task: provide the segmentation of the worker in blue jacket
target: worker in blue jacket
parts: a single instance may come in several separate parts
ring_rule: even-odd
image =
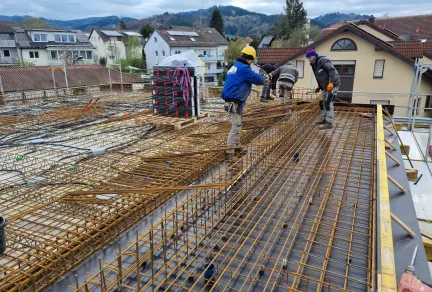
[[[234,64],[227,73],[224,87],[222,93],[222,98],[225,102],[224,108],[229,114],[229,119],[232,125],[231,130],[228,136],[227,143],[228,147],[240,146],[240,136],[242,123],[241,120],[242,112],[247,99],[250,94],[252,84],[261,85],[271,82],[252,70],[250,66],[256,58],[256,52],[254,48],[250,46],[246,46],[242,51],[242,56],[236,60]],[[234,154],[234,149],[227,150],[228,154]]]

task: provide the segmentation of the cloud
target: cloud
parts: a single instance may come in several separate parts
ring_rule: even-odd
[[[268,14],[279,14],[283,12],[284,0],[249,0],[245,1],[237,0],[215,0],[217,1],[205,0],[198,1],[185,0],[180,2],[169,0],[89,0],[0,0],[0,15],[28,15],[36,17],[42,17],[62,20],[83,18],[93,16],[100,16],[115,15],[125,17],[144,18],[156,14],[161,14],[165,12],[176,12],[187,11],[210,7],[214,5],[234,5],[252,11]],[[432,1],[428,0],[394,0],[385,2],[380,0],[328,0],[324,2],[321,0],[305,0],[304,5],[308,13],[309,17],[315,17],[328,13],[334,12],[368,14],[373,14],[378,17],[387,13],[391,16],[407,15],[432,13]]]

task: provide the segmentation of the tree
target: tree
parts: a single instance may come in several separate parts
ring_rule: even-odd
[[[141,58],[142,56],[142,44],[139,37],[135,36],[129,36],[128,39],[128,59],[132,59]]]
[[[253,36],[255,37],[252,37],[252,41],[249,45],[256,49],[257,50],[259,45],[258,40],[261,39],[257,36]]]
[[[224,33],[224,23],[221,12],[220,11],[217,7],[215,7],[212,13],[212,14],[210,22],[210,27],[215,28],[223,37]]]
[[[147,24],[146,25],[142,27],[140,31],[142,36],[146,39],[147,38],[154,32],[154,28],[151,25]]]
[[[239,58],[241,55],[241,51],[246,45],[243,39],[242,38],[238,39],[238,40],[230,42],[227,49],[225,53],[226,62],[228,63],[228,67],[230,67],[233,65],[237,58]]]
[[[309,30],[309,40],[314,40],[317,35],[321,32],[321,28],[319,26],[311,24]]]
[[[124,21],[121,19],[120,21],[119,28],[120,26],[120,30],[127,30],[127,27]]]
[[[27,17],[29,18],[25,18],[22,23],[23,23],[24,27],[28,28],[39,29],[44,29],[51,28],[51,25],[43,20],[39,18]]]
[[[108,49],[109,57],[112,61],[112,62],[116,63],[120,57],[120,48],[117,46],[116,41],[111,41],[110,39],[108,46],[107,51]]]
[[[307,13],[303,6],[303,3],[299,0],[286,0],[286,5],[284,9],[285,11],[285,15],[281,16],[278,21],[277,28],[277,33],[279,38],[289,39],[294,30],[298,28],[304,28],[307,22]]]
[[[302,28],[296,28],[291,34],[290,38],[288,41],[288,46],[292,48],[300,48],[306,46],[308,43],[308,32],[306,29]]]

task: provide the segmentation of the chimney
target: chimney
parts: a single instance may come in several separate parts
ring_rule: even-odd
[[[372,14],[369,18],[369,22],[373,24],[374,24],[375,20],[375,18]]]

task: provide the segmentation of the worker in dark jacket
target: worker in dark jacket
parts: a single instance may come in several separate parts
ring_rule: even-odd
[[[321,120],[317,122],[320,129],[331,129],[333,121],[334,113],[334,109],[333,104],[336,98],[337,94],[340,84],[340,80],[339,75],[332,63],[327,57],[317,54],[315,50],[311,49],[307,51],[306,57],[309,61],[316,78],[318,85],[316,92],[317,93],[321,90],[322,92],[320,104],[321,114]]]
[[[287,63],[281,66],[276,70],[270,73],[269,76],[270,79],[277,78],[279,88],[279,92],[280,102],[283,105],[286,101],[291,99],[291,91],[295,83],[297,82],[299,73],[297,69],[293,65],[291,61],[288,61]]]
[[[273,78],[275,79],[272,79],[270,84],[264,84],[263,88],[260,101],[262,102],[266,102],[269,100],[274,100],[274,98],[270,96],[270,90],[272,90],[274,95],[276,95],[276,86],[277,78]],[[269,74],[277,69],[277,67],[268,63],[261,66],[260,67],[260,74],[264,76]]]
[[[250,66],[256,58],[256,52],[254,48],[250,46],[246,46],[242,51],[242,55],[227,72],[225,84],[222,93],[222,98],[225,102],[224,108],[229,114],[229,118],[232,125],[231,130],[228,136],[227,143],[228,147],[239,146],[240,144],[240,136],[242,123],[241,118],[242,112],[247,99],[250,94],[252,84],[261,85],[270,83],[261,75],[253,71]],[[230,154],[234,154],[235,151],[233,149],[226,151]]]

